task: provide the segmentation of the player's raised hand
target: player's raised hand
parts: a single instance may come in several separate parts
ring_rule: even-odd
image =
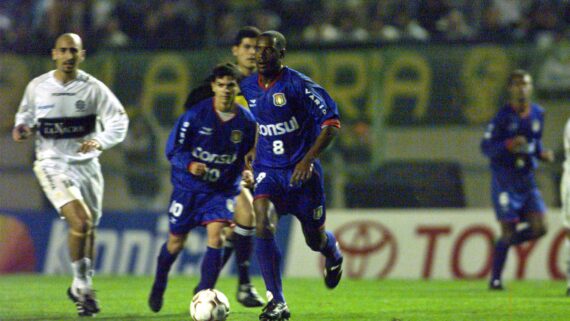
[[[32,129],[28,126],[25,124],[21,124],[13,128],[12,133],[12,137],[14,141],[18,142],[22,142],[22,141],[27,139],[32,133]]]
[[[244,184],[244,186],[248,188],[252,188],[255,182],[254,176],[252,171],[247,169],[242,172],[242,180]]]
[[[207,169],[206,164],[198,162],[191,162],[191,163],[188,168],[189,172],[193,175],[197,176],[201,176],[205,174]]]
[[[314,166],[312,162],[307,160],[303,159],[295,166],[293,173],[290,180],[290,185],[292,186],[297,184],[302,183],[308,180],[312,177]]]
[[[81,145],[78,151],[80,153],[86,153],[90,152],[94,150],[101,150],[101,146],[99,142],[93,139],[89,139],[91,140],[84,141]]]

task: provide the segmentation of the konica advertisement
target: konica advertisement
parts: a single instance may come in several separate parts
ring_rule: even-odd
[[[471,210],[332,210],[327,213],[327,228],[333,231],[345,256],[344,265],[345,276],[351,278],[482,279],[488,277],[491,267],[493,243],[498,234],[499,228],[491,209]],[[70,272],[66,241],[67,235],[66,223],[58,218],[54,212],[19,212],[1,211],[0,216],[0,273],[35,272],[50,274],[66,274]],[[167,216],[159,213],[105,213],[97,232],[97,248],[96,269],[98,274],[118,274],[151,275],[155,269],[158,250],[167,237],[168,225]],[[504,275],[508,279],[563,279],[565,270],[564,237],[558,210],[551,210],[547,217],[549,229],[547,235],[539,241],[525,244],[510,251]],[[278,242],[283,254],[285,275],[297,277],[321,277],[323,262],[321,256],[307,248],[299,223],[293,218],[286,215],[279,224]],[[190,233],[185,249],[173,267],[172,274],[198,274],[200,261],[206,247],[205,229],[199,228]],[[224,270],[224,274],[235,274],[235,268],[232,260]],[[254,256],[252,260],[252,273],[259,272]]]

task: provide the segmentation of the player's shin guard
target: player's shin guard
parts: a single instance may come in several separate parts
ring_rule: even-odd
[[[222,249],[218,249],[207,247],[207,250],[204,256],[201,267],[201,279],[198,285],[196,290],[199,291],[206,289],[214,288],[220,272],[222,267]]]
[[[222,268],[226,265],[234,251],[234,241],[231,239],[226,239],[224,242],[223,249],[222,264]]]
[[[261,272],[267,289],[272,294],[274,302],[285,302],[282,289],[281,268],[281,253],[274,238],[269,239],[257,238],[255,246],[257,256]]]
[[[500,239],[496,242],[494,251],[493,256],[493,261],[491,281],[492,284],[497,281],[498,281],[500,285],[502,273],[507,256],[510,245],[506,242]]]
[[[255,231],[253,227],[248,227],[237,225],[234,231],[234,243],[236,258],[239,280],[239,284],[250,284],[249,268],[250,264],[250,259],[253,247],[253,235]]]

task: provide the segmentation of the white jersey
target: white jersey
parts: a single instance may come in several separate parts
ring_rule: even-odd
[[[563,139],[564,152],[565,156],[565,160],[563,164],[563,167],[564,171],[570,173],[570,119],[568,119],[565,126],[564,130]]]
[[[564,227],[570,228],[570,118],[566,124],[564,129],[563,140],[565,159],[563,165],[563,172],[560,189],[561,193],[562,209],[562,219]]]
[[[25,124],[36,131],[36,160],[52,159],[70,163],[78,162],[98,157],[102,151],[96,150],[86,153],[78,153],[81,143],[89,139],[94,139],[98,141],[103,149],[107,149],[123,141],[127,132],[129,120],[123,106],[109,88],[94,77],[80,70],[78,72],[77,78],[64,85],[54,77],[55,71],[52,70],[32,80],[28,85],[18,111],[15,118],[15,125]]]

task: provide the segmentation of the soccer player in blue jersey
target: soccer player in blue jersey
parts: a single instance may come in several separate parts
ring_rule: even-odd
[[[537,239],[546,234],[544,219],[546,209],[545,204],[536,183],[534,175],[538,160],[551,162],[555,159],[553,152],[543,147],[542,139],[544,120],[544,110],[538,105],[531,102],[531,98],[533,87],[531,74],[523,70],[515,70],[510,74],[508,82],[508,89],[510,96],[509,102],[500,109],[488,126],[481,144],[481,148],[484,154],[489,157],[492,176],[491,195],[497,218],[501,226],[501,237],[496,241],[493,259],[492,274],[489,286],[491,290],[503,290],[501,276],[510,246]],[[527,222],[528,226],[517,230],[518,223]]]
[[[162,246],[157,263],[157,269],[153,286],[148,302],[152,311],[157,312],[161,309],[169,271],[172,265],[183,248],[188,232],[198,226],[205,226],[207,230],[207,249],[201,265],[201,279],[195,291],[214,287],[222,267],[222,229],[228,226],[232,220],[236,197],[240,192],[245,156],[255,145],[256,125],[253,117],[247,109],[235,103],[235,99],[238,88],[239,70],[232,64],[223,64],[215,67],[210,78],[214,97],[203,100],[187,111],[179,118],[169,137],[166,148],[166,155],[171,164],[171,180],[173,188],[168,214],[170,231],[167,242]],[[253,176],[243,178],[253,184]]]
[[[225,240],[223,248],[223,260],[222,267],[226,264],[235,249],[235,254],[238,277],[238,290],[236,294],[236,300],[246,307],[259,307],[264,305],[264,301],[258,293],[251,282],[249,273],[250,259],[253,248],[253,236],[255,232],[255,217],[252,203],[253,198],[248,188],[242,188],[241,192],[236,198],[236,204],[234,216],[234,221],[235,225],[231,228],[224,229]],[[232,53],[236,58],[236,64],[240,72],[240,77],[247,77],[255,71],[255,53],[254,49],[257,36],[262,32],[255,27],[247,26],[240,29],[236,35],[232,49]],[[208,82],[192,90],[188,96],[185,105],[186,109],[190,109],[198,102],[213,95],[209,81]],[[239,90],[235,101],[242,106],[247,107],[247,102]]]
[[[256,242],[255,251],[258,258],[263,278],[271,299],[263,310],[259,320],[283,320],[291,317],[283,294],[281,275],[281,254],[274,237],[280,215],[294,214],[301,223],[306,242],[311,249],[322,253],[326,258],[324,275],[326,287],[335,288],[338,284],[342,274],[342,258],[334,234],[325,230],[325,220],[326,216],[323,174],[318,158],[322,151],[332,142],[340,127],[339,114],[335,103],[325,90],[303,74],[283,65],[286,48],[286,39],[280,32],[268,31],[261,34],[256,40],[256,64],[259,72],[247,78],[240,83],[240,87],[258,124],[258,135],[255,153],[248,154],[249,161],[254,159],[253,166],[256,179],[254,191],[254,208],[256,215]]]

